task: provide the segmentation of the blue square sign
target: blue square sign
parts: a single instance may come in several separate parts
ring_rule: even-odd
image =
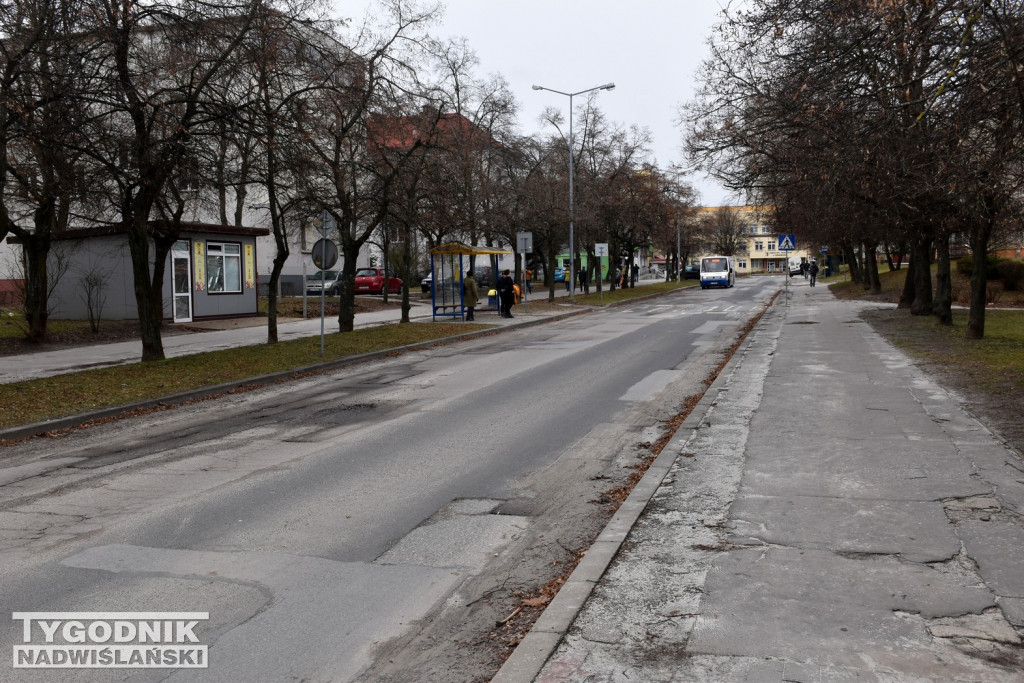
[[[795,234],[780,234],[778,242],[778,250],[783,251],[790,251],[795,250]]]

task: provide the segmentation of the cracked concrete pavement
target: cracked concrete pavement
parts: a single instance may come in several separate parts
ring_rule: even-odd
[[[825,288],[794,287],[788,307],[780,301],[766,315],[666,450],[669,466],[649,472],[650,499],[604,574],[590,580],[589,597],[564,636],[526,639],[495,681],[1024,681],[1024,478],[1021,457],[971,415],[963,400],[940,387],[858,318],[863,302],[837,302]]]

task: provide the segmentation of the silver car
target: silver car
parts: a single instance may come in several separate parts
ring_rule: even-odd
[[[340,283],[341,271],[327,270],[329,271],[321,271],[307,276],[306,281],[306,294],[319,296],[323,290],[326,296],[337,296],[340,292]]]

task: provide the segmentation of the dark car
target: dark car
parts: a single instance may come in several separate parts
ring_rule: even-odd
[[[681,278],[685,280],[692,279],[699,279],[700,276],[699,271],[699,266],[694,264],[690,264],[685,266],[681,271]]]

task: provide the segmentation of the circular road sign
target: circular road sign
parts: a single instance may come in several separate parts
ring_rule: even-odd
[[[321,270],[325,270],[331,268],[337,263],[338,257],[338,248],[332,240],[324,239],[320,239],[314,244],[311,252],[312,260],[315,266]]]

